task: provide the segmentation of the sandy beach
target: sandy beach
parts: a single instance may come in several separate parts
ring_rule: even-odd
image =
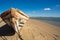
[[[42,21],[38,21],[38,20],[32,20],[31,18],[26,24],[24,24],[24,27],[21,29],[20,33],[21,37],[23,40],[60,40],[60,27],[58,27],[54,25],[52,25]],[[5,37],[7,40],[17,40],[18,38],[17,34],[15,33],[13,35],[10,35],[8,36],[8,35],[7,36],[0,36],[0,40],[3,40]],[[0,23],[1,26],[1,23]],[[7,27],[8,27],[8,26]],[[1,28],[0,28],[1,29]],[[0,31],[1,31],[1,30]]]

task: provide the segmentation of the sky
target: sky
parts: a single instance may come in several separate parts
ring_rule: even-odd
[[[7,10],[11,8],[16,8],[20,10],[31,17],[60,17],[60,0],[0,0],[0,14]]]

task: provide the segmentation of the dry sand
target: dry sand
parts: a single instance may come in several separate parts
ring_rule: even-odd
[[[60,40],[60,27],[57,27],[53,25],[46,23],[42,21],[34,20],[29,20],[25,25],[24,23],[24,27],[21,29],[20,34],[22,39],[25,40]],[[0,40],[4,40],[2,39],[7,38],[9,40],[17,40],[18,38],[17,34],[15,32],[13,35],[7,36],[0,36]],[[0,24],[1,26],[1,22]]]

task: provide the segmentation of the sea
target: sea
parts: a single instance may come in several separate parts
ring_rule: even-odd
[[[50,24],[54,25],[58,27],[60,27],[60,17],[31,17],[31,19],[40,20]]]

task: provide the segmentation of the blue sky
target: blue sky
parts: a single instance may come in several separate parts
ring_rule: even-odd
[[[0,14],[6,10],[8,10],[8,9],[13,7],[14,8],[20,9],[21,10],[25,13],[30,16],[35,16],[48,17],[60,17],[60,0],[0,0]]]

